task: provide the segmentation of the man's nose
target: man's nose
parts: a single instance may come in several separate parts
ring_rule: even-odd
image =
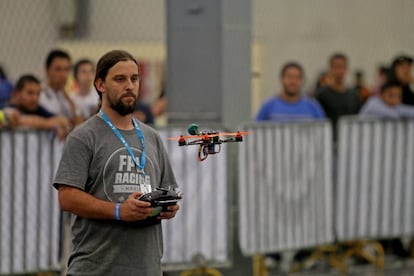
[[[131,90],[133,89],[134,85],[132,81],[133,80],[128,79],[126,85],[126,89]]]

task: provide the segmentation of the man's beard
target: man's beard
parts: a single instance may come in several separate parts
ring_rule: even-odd
[[[134,112],[136,107],[136,97],[135,95],[131,93],[128,93],[124,95],[118,100],[110,98],[109,96],[108,99],[110,106],[113,110],[117,111],[119,115],[123,116],[128,115]],[[132,102],[124,103],[122,100],[123,97],[129,95],[127,96],[131,95],[134,96],[134,100]]]
[[[290,98],[296,97],[300,92],[299,90],[299,92],[295,90],[296,91],[292,90],[291,90],[286,87],[284,89],[286,95]]]

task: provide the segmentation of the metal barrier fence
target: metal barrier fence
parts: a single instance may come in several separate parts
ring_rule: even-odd
[[[338,157],[333,161],[331,126],[326,122],[283,124],[245,124],[242,129],[253,131],[239,146],[238,174],[239,208],[239,242],[244,255],[260,254],[317,246],[333,242],[369,238],[397,237],[414,233],[413,199],[414,157],[414,122],[402,122],[343,118],[339,124]],[[50,186],[63,144],[54,140],[47,132],[16,132],[0,131],[0,274],[21,273],[60,269],[60,212],[55,191]],[[202,254],[215,265],[230,263],[231,226],[230,203],[228,189],[229,162],[225,146],[220,155],[212,156],[202,163],[197,162],[197,147],[178,147],[175,141],[168,141],[167,137],[181,135],[185,130],[177,129],[159,130],[181,189],[184,193],[180,212],[174,220],[164,222],[164,250],[163,265],[188,267],[194,255]],[[332,178],[333,168],[336,173]]]
[[[332,242],[334,238],[333,232],[332,172],[332,141],[331,128],[329,122],[312,122],[308,123],[280,124],[259,124],[255,123],[244,125],[243,130],[253,131],[239,146],[239,241],[243,253],[247,255],[269,253],[315,246]]]
[[[1,131],[0,136],[0,205],[0,274],[7,274],[57,270],[61,270],[60,255],[63,249],[60,244],[61,236],[60,211],[56,193],[51,185],[55,170],[60,159],[63,143],[57,141],[47,132]],[[186,130],[176,129],[165,129],[159,131],[167,150],[181,190],[184,192],[184,199],[180,202],[181,209],[174,220],[163,222],[164,248],[163,264],[169,267],[187,267],[192,263],[194,255],[201,254],[214,265],[229,264],[229,218],[227,186],[227,154],[224,146],[221,154],[210,157],[202,163],[197,161],[197,147],[178,147],[176,141],[168,141],[167,137],[180,135]]]
[[[350,117],[341,119],[339,127],[338,161],[336,183],[335,227],[338,240],[342,241],[369,238],[384,238],[397,237],[414,234],[414,189],[413,185],[414,175],[414,121],[386,121],[365,119],[363,120]]]
[[[163,228],[164,236],[164,256],[162,261],[166,265],[177,265],[182,264],[187,266],[195,255],[201,254],[214,265],[225,265],[230,262],[229,249],[230,243],[229,232],[229,205],[227,165],[227,158],[226,147],[221,147],[221,153],[213,156],[209,156],[204,162],[197,161],[198,148],[194,146],[186,147],[178,147],[177,141],[169,141],[167,137],[180,135],[187,131],[183,129],[163,129],[158,132],[165,144],[176,177],[184,196],[180,204],[180,210],[176,218],[164,222]]]
[[[53,138],[47,132],[12,132],[0,131],[0,227],[0,274],[6,274],[55,270],[60,269],[59,252],[60,226],[60,213],[56,194],[51,188],[51,179],[54,173],[56,161],[60,158],[61,144],[54,142]]]

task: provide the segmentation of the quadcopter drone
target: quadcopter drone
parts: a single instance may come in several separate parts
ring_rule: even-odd
[[[170,137],[169,140],[178,140],[178,146],[186,146],[197,145],[199,146],[198,155],[198,159],[200,162],[205,161],[209,154],[215,154],[219,153],[221,148],[221,144],[231,142],[243,142],[243,136],[252,133],[250,132],[243,132],[239,131],[231,133],[232,132],[220,132],[213,130],[205,130],[199,131],[199,126],[195,124],[191,124],[187,130],[190,135],[182,135],[178,137]],[[221,136],[231,136],[226,139],[222,139]]]

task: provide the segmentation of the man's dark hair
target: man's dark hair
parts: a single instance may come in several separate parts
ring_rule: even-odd
[[[138,61],[129,53],[125,51],[121,50],[112,50],[100,58],[97,64],[95,77],[94,82],[95,87],[97,92],[98,92],[100,99],[102,99],[102,95],[101,93],[96,86],[96,82],[99,78],[100,79],[104,81],[107,75],[109,70],[116,64],[121,61],[128,61],[130,60],[136,63],[139,71]]]
[[[280,72],[280,77],[283,77],[288,69],[293,68],[295,68],[299,70],[301,74],[301,75],[303,79],[304,73],[303,68],[299,63],[295,62],[289,62],[284,64]]]
[[[62,50],[58,49],[53,49],[55,50],[50,51],[48,55],[47,54],[46,63],[46,69],[48,69],[51,65],[54,59],[59,58],[63,58],[68,60],[71,61],[71,59],[70,55],[66,52]]]
[[[40,82],[38,78],[37,78],[33,75],[27,74],[29,75],[24,75],[20,77],[17,81],[15,85],[15,90],[17,91],[21,91],[24,87],[26,83],[35,83],[40,85]]]
[[[334,60],[339,59],[340,59],[344,60],[347,64],[348,60],[348,59],[346,55],[342,53],[337,52],[337,53],[332,54],[329,59],[329,63],[331,67],[332,65]]]
[[[381,91],[379,92],[383,93],[386,90],[393,87],[397,87],[402,88],[401,84],[399,82],[395,81],[391,81],[387,82],[383,85],[381,87]]]
[[[93,66],[91,67],[94,67],[94,63],[91,60],[87,59],[80,59],[79,62],[78,60],[74,66],[73,70],[74,78],[77,79],[78,72],[80,67],[83,65],[88,64]]]

